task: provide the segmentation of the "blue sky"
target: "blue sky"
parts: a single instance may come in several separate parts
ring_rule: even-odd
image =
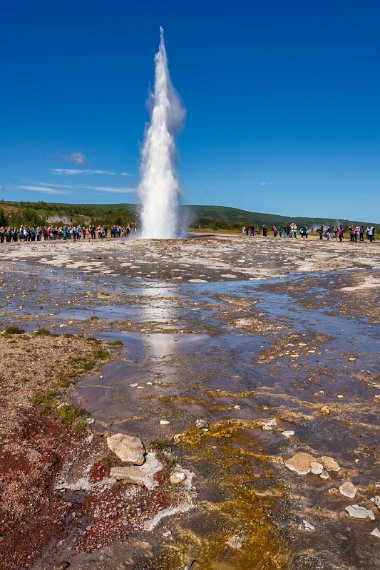
[[[185,204],[218,204],[260,212],[359,219],[380,223],[380,3],[374,0],[319,1],[269,0],[201,1],[129,2],[125,0],[3,0],[0,24],[0,198],[17,200],[92,203],[135,202],[139,173],[140,149],[148,116],[146,103],[149,85],[153,82],[153,59],[159,43],[159,26],[164,26],[171,76],[187,110],[185,128],[178,140],[179,169]]]

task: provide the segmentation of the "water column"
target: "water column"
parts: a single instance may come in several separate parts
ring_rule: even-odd
[[[161,239],[179,237],[179,222],[178,217],[180,188],[176,168],[176,157],[175,136],[182,128],[185,115],[185,110],[182,106],[178,95],[171,82],[164,39],[163,29],[160,27],[160,43],[159,50],[155,57],[155,85],[152,97],[151,120],[146,130],[142,151],[141,172],[141,179],[138,189],[138,193],[141,204],[141,222],[142,226],[141,237]]]

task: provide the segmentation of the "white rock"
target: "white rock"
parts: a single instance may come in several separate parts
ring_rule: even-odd
[[[370,499],[380,510],[380,496],[376,496]]]
[[[276,427],[277,423],[275,418],[272,419],[262,424],[262,429],[265,431],[270,431],[274,428],[272,427]]]
[[[312,524],[305,520],[302,521],[303,525],[303,529],[307,531],[314,531],[315,529],[315,528]]]
[[[173,484],[178,484],[183,482],[186,478],[186,474],[183,472],[175,472],[170,475],[170,483]]]
[[[129,385],[132,389],[133,388],[138,387],[139,384],[137,383],[133,383]]]
[[[145,455],[145,449],[140,439],[140,438],[119,433],[107,438],[107,442],[108,448],[118,456],[121,461],[135,465],[141,465],[144,463]]]
[[[207,429],[209,426],[209,424],[207,420],[203,419],[197,419],[195,423],[197,428],[202,429]]]
[[[316,475],[320,475],[323,471],[323,465],[318,462],[311,462],[311,473],[315,474]]]
[[[358,505],[351,505],[345,508],[351,518],[363,519],[367,519],[368,518],[371,520],[375,520],[375,516],[372,510],[366,508]]]
[[[336,472],[340,470],[340,466],[338,464],[332,457],[326,456],[322,456],[320,461],[323,465],[327,471],[336,471]]]
[[[240,409],[240,405],[234,405],[233,408],[239,410]]]
[[[289,438],[291,437],[296,433],[292,430],[286,430],[282,432],[281,432],[284,437]]]
[[[299,475],[304,475],[308,474],[311,470],[311,462],[315,461],[315,458],[307,453],[301,452],[297,453],[289,459],[285,461],[285,466],[290,470],[295,472]]]
[[[343,495],[349,498],[354,498],[356,494],[357,490],[355,486],[350,482],[344,482],[339,488],[339,492]]]
[[[231,537],[226,543],[230,548],[235,549],[237,550],[242,548],[243,544],[243,542],[240,537],[239,537],[235,535]]]
[[[170,425],[170,421],[162,419],[161,421],[160,419],[160,425]]]
[[[325,469],[321,472],[320,477],[320,478],[326,480],[330,478],[330,477],[327,471]]]
[[[380,532],[378,528],[375,528],[370,534],[370,535],[375,537],[380,538]]]

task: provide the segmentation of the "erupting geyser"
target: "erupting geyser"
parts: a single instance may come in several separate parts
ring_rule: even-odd
[[[141,221],[142,225],[141,238],[173,238],[179,235],[178,211],[180,190],[176,167],[175,134],[182,128],[185,115],[185,110],[181,105],[179,98],[171,82],[164,40],[163,29],[160,27],[160,45],[159,50],[155,57],[155,86],[152,101],[151,120],[146,132],[142,150],[141,179],[138,189],[139,196],[141,203]]]

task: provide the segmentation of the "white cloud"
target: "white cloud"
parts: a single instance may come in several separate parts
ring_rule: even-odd
[[[103,170],[80,169],[79,169],[72,169],[54,168],[49,171],[55,174],[74,175],[79,175],[84,174],[88,175],[93,174],[99,174],[116,175],[117,173],[109,171]]]
[[[16,189],[21,190],[25,190],[35,192],[40,192],[48,194],[68,194],[71,192],[62,191],[55,188],[53,188],[46,186],[23,185],[22,185],[20,186],[16,186]]]
[[[87,161],[85,156],[83,153],[79,152],[73,152],[67,155],[62,153],[57,153],[57,156],[62,159],[73,163],[79,165],[85,165]]]
[[[82,186],[82,188],[93,190],[100,192],[113,193],[118,193],[122,194],[129,193],[135,193],[137,189],[127,187],[123,188],[119,188],[106,186],[101,187],[91,186]]]
[[[59,188],[72,189],[77,187],[77,186],[70,184],[58,184],[54,183],[38,182],[37,185],[46,187]]]

